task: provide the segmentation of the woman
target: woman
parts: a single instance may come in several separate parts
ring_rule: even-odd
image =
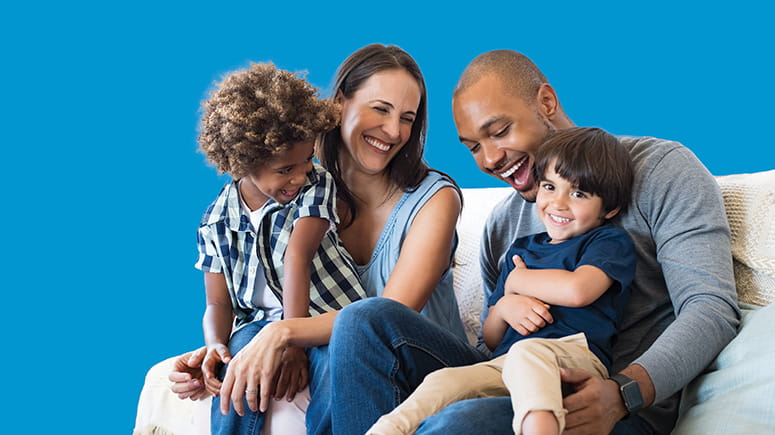
[[[338,210],[342,223],[339,229],[340,238],[358,266],[359,275],[368,295],[393,299],[414,310],[422,312],[460,338],[465,338],[453,291],[451,267],[456,242],[455,227],[461,208],[459,190],[448,177],[429,169],[422,158],[427,120],[427,93],[422,75],[415,61],[399,47],[374,44],[358,50],[345,60],[337,72],[333,97],[342,107],[341,126],[322,137],[319,153],[320,162],[334,175],[339,193]],[[284,350],[293,347],[309,348],[311,402],[307,418],[308,431],[330,432],[328,358],[327,349],[337,311],[314,317],[287,319],[269,324],[234,356],[229,365],[220,391],[222,412],[228,412],[230,402],[238,415],[267,409],[272,395],[278,397],[294,395],[282,376]],[[202,396],[199,352],[182,356],[170,378],[174,383],[173,389],[181,398]],[[244,394],[257,389],[259,394]],[[251,410],[244,410],[244,401]]]

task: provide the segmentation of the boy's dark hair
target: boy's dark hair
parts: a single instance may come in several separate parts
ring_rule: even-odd
[[[598,128],[575,127],[555,132],[550,135],[539,148],[535,158],[534,173],[537,182],[544,181],[546,171],[551,163],[555,161],[553,169],[557,174],[583,191],[602,197],[604,210],[608,212],[620,207],[620,214],[626,211],[632,195],[633,172],[630,154],[616,137]]]
[[[229,172],[234,179],[242,178],[279,153],[287,150],[297,143],[315,139],[321,134],[331,129],[338,123],[340,112],[332,102],[318,98],[318,90],[300,75],[278,69],[271,63],[251,63],[249,69],[242,69],[229,73],[210,93],[209,98],[203,101],[198,140],[201,150],[221,173]]]

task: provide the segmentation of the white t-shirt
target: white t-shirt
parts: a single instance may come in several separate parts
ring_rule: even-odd
[[[280,320],[282,317],[282,305],[280,301],[268,285],[266,279],[262,264],[259,261],[256,268],[261,270],[256,270],[256,282],[251,299],[253,303],[256,307],[262,307],[264,312],[264,316],[263,320],[272,321]],[[249,214],[251,223],[254,229],[258,228],[262,218],[265,212],[266,204],[260,208],[254,211],[250,209],[244,200],[240,196],[240,202],[245,212]],[[258,235],[254,233],[254,238]]]

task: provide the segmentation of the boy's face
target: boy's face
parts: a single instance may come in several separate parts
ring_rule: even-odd
[[[606,213],[603,207],[603,201],[601,197],[582,191],[567,181],[554,171],[555,162],[553,161],[549,164],[544,180],[540,182],[536,200],[537,212],[549,235],[553,244],[560,243],[585,233],[601,225],[618,213],[618,209]]]
[[[245,181],[251,183],[255,189],[249,189],[260,197],[255,199],[263,203],[270,198],[282,204],[286,204],[295,198],[306,181],[306,176],[312,169],[312,161],[314,150],[314,140],[298,143],[264,163],[250,174],[244,178]]]

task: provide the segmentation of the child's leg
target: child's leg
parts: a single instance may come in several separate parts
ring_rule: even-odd
[[[221,396],[215,396],[212,401],[211,412],[211,434],[231,434],[233,433],[258,435],[263,426],[264,420],[264,413],[258,412],[252,412],[248,406],[247,399],[243,399],[245,412],[245,416],[239,416],[234,409],[232,404],[228,415],[221,414],[220,409]],[[247,325],[237,331],[231,336],[228,344],[231,355],[234,356],[266,325],[270,322],[258,321]],[[217,377],[221,380],[224,378],[228,365],[223,365]],[[227,400],[230,398],[225,398],[222,400]]]
[[[429,374],[412,394],[400,405],[390,413],[382,416],[367,432],[367,434],[383,435],[402,434],[413,434],[424,419],[435,414],[448,405],[457,401],[472,398],[500,396],[508,395],[500,373],[505,356],[488,361],[468,366],[444,368]]]
[[[524,423],[543,423],[546,414],[530,415],[527,422],[525,417],[535,411],[547,411],[552,413],[556,421],[551,426],[556,427],[558,434],[564,430],[566,412],[563,408],[560,375],[560,368],[580,368],[603,377],[607,377],[607,369],[588,348],[582,333],[560,339],[525,339],[514,344],[507,354],[503,367],[503,381],[510,392],[514,409],[513,427],[515,434],[521,434]]]

